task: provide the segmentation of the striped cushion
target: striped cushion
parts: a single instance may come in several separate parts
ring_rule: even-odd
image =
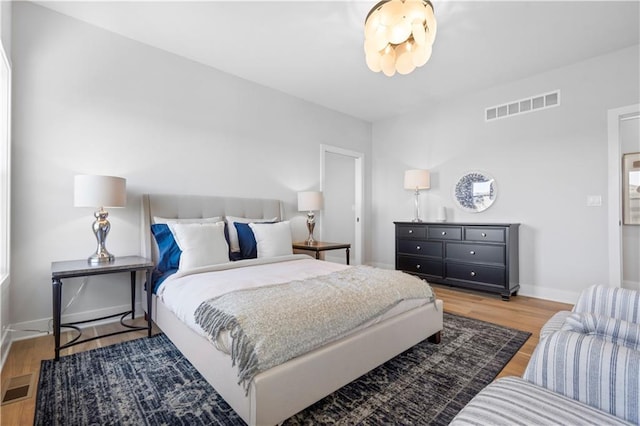
[[[573,309],[574,312],[592,313],[611,317],[634,323],[640,323],[640,292],[627,289],[598,285],[600,286],[592,286],[583,291]]]
[[[530,383],[520,378],[514,377],[504,377],[490,384],[472,399],[458,414],[450,424],[458,426],[473,425],[576,425],[628,425],[629,423],[576,401]]]
[[[540,340],[546,337],[552,333],[561,329],[564,325],[566,318],[572,313],[569,311],[559,311],[550,318],[543,326],[540,331]]]
[[[571,313],[566,319],[561,329],[567,331],[572,331],[580,333],[593,335],[615,344],[622,345],[631,349],[640,350],[640,324],[636,324],[618,319],[590,313]]]
[[[640,352],[608,342],[598,337],[567,331],[559,331],[543,339],[536,348],[523,375],[524,379],[528,381],[634,423],[640,422]]]

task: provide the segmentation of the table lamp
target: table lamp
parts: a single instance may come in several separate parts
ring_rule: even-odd
[[[110,229],[110,224],[107,218],[109,213],[103,209],[106,207],[124,207],[126,204],[126,179],[118,177],[94,175],[76,175],[74,179],[74,207],[91,207],[99,209],[93,214],[96,219],[92,226],[97,242],[97,251],[87,259],[90,264],[98,264],[112,262],[116,259],[114,256],[108,252],[105,246],[106,238]]]
[[[404,188],[416,191],[415,192],[415,216],[412,222],[423,222],[420,218],[419,207],[419,193],[421,189],[430,189],[430,175],[428,170],[406,170],[404,177]]]
[[[323,202],[322,193],[317,191],[298,192],[298,211],[307,211],[307,227],[309,232],[309,236],[307,240],[307,245],[312,245],[316,242],[313,237],[313,233],[315,225],[315,216],[314,211],[318,211],[321,210]]]

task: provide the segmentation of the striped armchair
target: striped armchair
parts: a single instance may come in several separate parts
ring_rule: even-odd
[[[583,291],[572,311],[562,311],[553,316],[541,330],[539,343],[534,352],[522,377],[506,377],[493,382],[472,399],[453,420],[451,425],[593,425],[640,424],[640,292],[625,289],[602,286],[593,286]]]
[[[567,331],[559,331],[542,340],[536,348],[522,378],[516,377],[505,377],[494,382],[481,391],[460,411],[450,424],[455,426],[472,425],[599,425],[638,424],[640,420],[640,351],[621,346],[591,335]]]
[[[540,340],[546,337],[554,332],[562,329],[568,317],[573,313],[593,314],[616,319],[630,323],[636,324],[640,324],[640,292],[632,290],[614,287],[610,287],[601,285],[594,285],[584,290],[579,297],[572,311],[561,311],[555,314],[542,328],[540,332]]]
[[[636,424],[640,423],[640,351],[605,340],[598,336],[568,331],[558,331],[539,342],[522,377],[529,382],[625,420]]]

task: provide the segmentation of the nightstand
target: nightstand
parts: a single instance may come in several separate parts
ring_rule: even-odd
[[[152,305],[152,291],[147,291],[147,326],[133,326],[122,323],[126,316],[130,314],[133,320],[135,312],[135,295],[136,273],[140,271],[146,271],[146,282],[149,283],[154,266],[153,262],[146,258],[135,256],[117,257],[113,262],[98,264],[89,264],[86,259],[71,261],[52,262],[51,269],[53,296],[53,328],[55,344],[55,361],[59,359],[60,350],[82,343],[104,337],[140,330],[147,330],[150,338],[152,331],[151,309]],[[131,276],[131,310],[99,318],[69,323],[61,323],[62,285],[62,279],[69,278],[119,273],[129,272]],[[127,329],[103,335],[79,340],[82,334],[81,329],[76,325],[116,317],[121,316],[120,323]],[[61,327],[72,328],[81,333],[72,340],[64,345],[60,344]]]
[[[311,246],[305,241],[302,242],[294,242],[292,246],[294,249],[311,251],[315,252],[315,258],[318,259],[320,258],[320,252],[324,251],[342,249],[346,249],[346,264],[349,265],[350,263],[350,243],[339,243],[325,242],[315,241]]]

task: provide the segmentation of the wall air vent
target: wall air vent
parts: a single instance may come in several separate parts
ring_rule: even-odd
[[[485,121],[489,121],[509,117],[520,114],[532,112],[553,107],[560,105],[560,90],[534,96],[524,99],[512,101],[507,103],[490,107],[485,109]]]

